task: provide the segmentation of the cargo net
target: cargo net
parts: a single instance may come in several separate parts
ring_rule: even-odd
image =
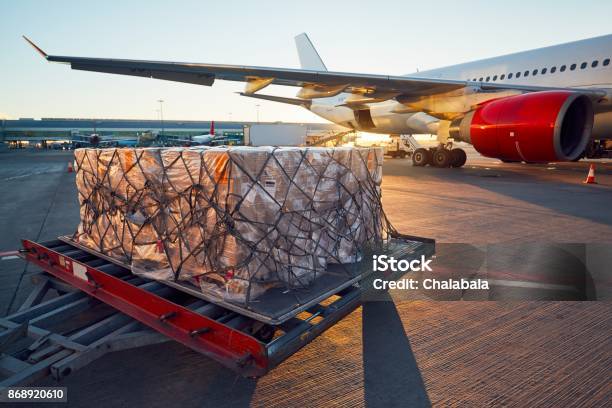
[[[197,286],[204,292],[246,305],[270,288],[281,287],[291,290],[307,288],[332,264],[344,265],[359,262],[365,254],[385,244],[392,229],[381,207],[382,153],[381,148],[351,148],[196,147],[181,148],[79,149],[75,151],[81,222],[74,236],[76,242],[130,265],[134,274],[158,280],[187,281]],[[348,273],[348,268],[334,268]]]

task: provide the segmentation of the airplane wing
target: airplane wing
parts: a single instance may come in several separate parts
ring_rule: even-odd
[[[485,83],[454,80],[338,72],[283,68],[196,63],[78,57],[49,55],[24,36],[26,40],[48,61],[70,64],[71,69],[144,77],[211,86],[216,79],[247,82],[245,93],[248,97],[269,84],[303,87],[298,96],[306,100],[316,98],[334,96],[342,92],[347,92],[375,98],[389,99],[398,96],[407,97],[420,97],[445,93],[471,86],[486,91],[518,90],[527,92],[566,89],[534,86]],[[602,97],[606,95],[605,91],[597,89],[580,89],[580,92],[593,97]]]

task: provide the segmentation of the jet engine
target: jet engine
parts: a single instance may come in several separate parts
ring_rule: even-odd
[[[511,161],[543,162],[556,161],[570,161],[580,157],[591,137],[594,117],[592,103],[588,97],[579,93],[570,91],[542,91],[501,98],[488,101],[482,104],[462,118],[454,120],[451,124],[449,132],[453,139],[471,143],[478,152],[485,156]]]

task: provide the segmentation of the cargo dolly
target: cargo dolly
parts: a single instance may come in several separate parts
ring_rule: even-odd
[[[207,298],[187,288],[134,276],[126,266],[100,254],[79,246],[66,237],[55,240],[39,243],[23,239],[19,256],[41,268],[42,272],[33,276],[34,288],[19,311],[0,319],[0,388],[28,384],[50,375],[59,380],[109,352],[175,340],[213,359],[244,376],[257,377],[266,373],[359,306],[362,298],[361,282],[372,277],[370,262],[364,260],[351,278],[325,284],[316,294],[301,293],[289,310],[283,303],[276,303],[277,314],[267,314],[266,302],[259,308],[242,309],[238,306]],[[435,243],[429,239],[397,234],[388,250],[398,258],[407,259],[433,255]]]

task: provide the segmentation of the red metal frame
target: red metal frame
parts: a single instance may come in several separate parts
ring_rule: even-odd
[[[39,266],[49,273],[154,329],[183,344],[220,362],[228,367],[241,372],[248,376],[259,376],[268,372],[269,362],[265,345],[253,337],[217,322],[212,319],[170,301],[99,270],[69,258],[32,241],[23,239],[22,243],[26,253],[25,258]]]

